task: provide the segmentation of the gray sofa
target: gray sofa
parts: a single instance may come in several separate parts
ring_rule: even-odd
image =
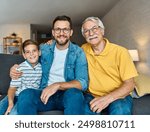
[[[4,54],[0,54],[0,93],[1,97],[0,95],[0,100],[4,97],[6,96],[9,85],[10,79],[9,74],[10,68],[12,65],[22,63],[20,62],[24,61],[23,57],[20,55],[14,55]],[[137,99],[134,99],[133,112],[134,115],[150,115],[150,95],[146,95],[142,97]],[[48,111],[46,112],[42,112],[38,114],[51,115],[59,115],[64,113],[61,111]]]

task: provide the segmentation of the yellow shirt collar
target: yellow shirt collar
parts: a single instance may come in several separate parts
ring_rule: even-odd
[[[99,54],[99,56],[103,56],[107,55],[110,49],[110,41],[109,43],[108,39],[104,38],[104,39],[106,43],[104,50]],[[95,55],[90,44],[89,45],[88,43],[89,47],[87,50],[88,53],[92,55]]]

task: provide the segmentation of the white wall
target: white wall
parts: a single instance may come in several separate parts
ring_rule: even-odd
[[[9,36],[13,33],[15,33],[20,37],[21,37],[23,41],[27,39],[30,39],[30,24],[6,24],[4,25],[0,25],[0,53],[3,53],[3,38],[7,36]]]
[[[106,37],[110,39],[113,42],[123,46],[129,49],[138,49],[140,54],[140,61],[137,65],[138,71],[150,75],[150,1],[148,0],[120,0],[116,6],[102,19],[106,28]]]

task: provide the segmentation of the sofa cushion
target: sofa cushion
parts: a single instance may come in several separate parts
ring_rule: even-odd
[[[37,114],[42,115],[63,115],[64,114],[63,111],[57,110],[51,110],[53,111],[40,112]]]
[[[143,74],[139,74],[139,76],[135,78],[136,87],[136,91],[139,97],[144,96],[142,95],[150,94],[150,76],[148,76]]]
[[[4,54],[0,54],[0,62],[1,60],[0,65],[0,95],[6,95],[7,93],[8,87],[9,89],[10,77],[9,75],[10,69],[14,64],[19,64],[24,61],[24,58],[20,55],[16,55]]]
[[[150,100],[150,95],[146,95],[144,96],[143,96],[139,98],[134,98],[133,101],[133,115],[150,115],[150,102],[149,104]]]
[[[7,95],[0,95],[0,102],[5,96]]]

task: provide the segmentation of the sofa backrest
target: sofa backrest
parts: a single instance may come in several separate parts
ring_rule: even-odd
[[[10,68],[15,64],[19,64],[24,61],[24,59],[22,55],[16,55],[4,54],[0,54],[0,95],[6,95],[9,87],[10,80],[9,71],[10,73]]]

